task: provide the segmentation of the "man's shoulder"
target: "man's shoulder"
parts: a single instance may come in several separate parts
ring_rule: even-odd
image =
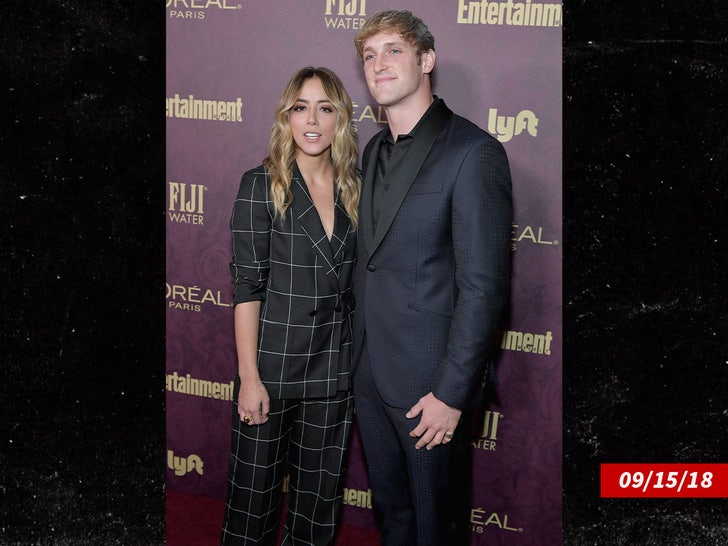
[[[473,138],[481,138],[488,139],[493,137],[478,125],[469,119],[454,112],[449,122],[449,125],[460,133],[465,134]]]
[[[502,144],[495,137],[467,118],[458,114],[453,113],[449,121],[443,128],[441,135],[445,140],[449,146],[461,145],[468,148],[473,145],[481,145],[489,148],[493,147],[498,148],[502,148]]]
[[[436,96],[436,101],[432,108],[436,108],[433,112],[437,112],[446,119],[442,129],[449,130],[455,130],[470,137],[477,137],[488,138],[490,135],[475,123],[469,119],[451,109],[442,98]]]

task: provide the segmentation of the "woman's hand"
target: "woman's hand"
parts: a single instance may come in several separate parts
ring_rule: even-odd
[[[241,381],[241,385],[238,398],[238,412],[242,421],[249,425],[259,425],[268,421],[269,403],[269,396],[266,388],[260,380],[254,381]]]

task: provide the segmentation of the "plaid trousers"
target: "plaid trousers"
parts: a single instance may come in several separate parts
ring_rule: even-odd
[[[288,488],[288,509],[281,545],[325,546],[333,544],[342,504],[345,456],[353,413],[353,398],[350,391],[339,391],[335,397],[318,399],[271,399],[268,423],[256,426],[245,425],[240,419],[235,401],[232,416],[233,425],[227,500],[221,539],[221,546],[258,545],[273,545],[277,535],[283,496],[282,489],[286,473],[290,473]]]

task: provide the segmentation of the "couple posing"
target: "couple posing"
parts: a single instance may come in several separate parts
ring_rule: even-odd
[[[284,476],[290,472],[288,508],[281,544],[333,545],[342,502],[344,461],[355,406],[383,545],[436,546],[467,544],[470,477],[469,412],[480,405],[498,323],[508,299],[510,271],[511,181],[505,150],[494,138],[451,110],[432,93],[430,77],[436,62],[433,36],[423,22],[408,11],[386,10],[371,17],[354,38],[371,96],[386,110],[388,126],[368,142],[363,153],[363,181],[357,170],[357,139],[352,124],[352,103],[337,75],[325,68],[303,68],[291,78],[278,104],[267,157],[262,165],[243,174],[232,215],[234,313],[237,359],[228,496],[221,545],[274,544],[278,533]]]

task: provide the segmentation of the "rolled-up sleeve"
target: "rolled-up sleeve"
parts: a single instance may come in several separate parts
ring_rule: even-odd
[[[232,246],[233,256],[230,265],[233,287],[233,305],[249,301],[264,300],[269,271],[269,250],[272,221],[269,207],[270,203],[266,174],[262,169],[245,172],[242,178],[237,196],[234,203],[230,223],[232,238]]]

